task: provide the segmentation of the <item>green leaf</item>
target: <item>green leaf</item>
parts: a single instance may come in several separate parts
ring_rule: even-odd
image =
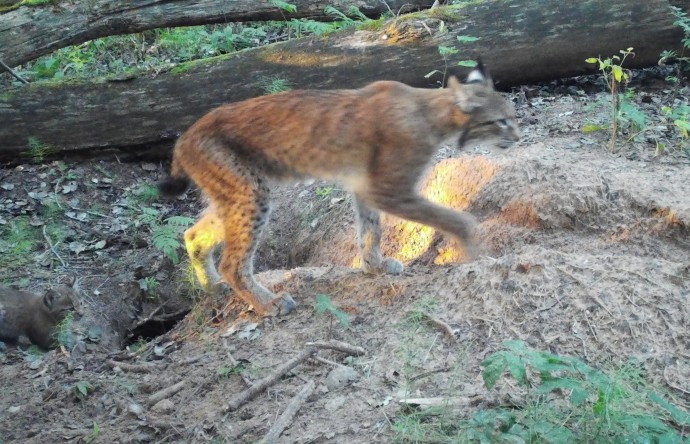
[[[569,390],[582,389],[583,382],[579,380],[571,378],[554,378],[541,384],[538,390],[538,393],[548,393],[555,390]]]
[[[588,398],[589,396],[589,392],[581,387],[573,388],[573,389],[571,393],[571,402],[576,405],[580,405],[584,403]]]
[[[289,13],[296,13],[297,11],[296,5],[288,3],[284,1],[280,0],[269,0],[272,5],[277,7]]]
[[[584,61],[587,63],[594,64],[598,62],[598,60],[599,59],[591,57],[593,58],[589,58]]]
[[[585,123],[583,126],[582,130],[585,134],[608,129],[608,125],[600,124],[589,123]]]
[[[472,60],[463,60],[458,62],[458,66],[468,67],[469,68],[473,68],[477,66],[478,64],[476,61]]]
[[[481,37],[476,37],[463,35],[459,35],[458,37],[457,35],[457,40],[462,43],[465,43],[474,42],[481,39],[479,38]]]
[[[666,400],[656,393],[650,392],[648,395],[651,401],[655,402],[658,405],[669,412],[677,423],[681,425],[690,425],[690,414],[689,414],[678,407],[672,404]]]
[[[614,77],[617,82],[621,81],[623,77],[623,71],[620,65],[611,65],[611,69],[613,73]]]
[[[319,294],[316,299],[315,309],[319,315],[320,314],[327,312],[334,316],[341,324],[346,330],[349,326],[349,316],[332,302],[330,298],[327,295]]]
[[[457,49],[453,47],[443,46],[439,46],[438,49],[440,55],[444,57],[455,54],[459,51]]]
[[[603,415],[606,411],[607,405],[607,401],[605,393],[601,390],[598,391],[598,396],[597,400],[593,406],[593,412],[599,415]]]
[[[511,374],[516,380],[516,381],[522,385],[527,385],[528,383],[525,364],[522,358],[518,356],[511,354],[506,354],[505,358],[507,366]]]
[[[192,218],[183,216],[171,216],[165,220],[166,224],[179,227],[187,227],[192,224],[196,221]]]
[[[486,358],[482,363],[484,370],[482,376],[486,387],[490,390],[494,387],[498,380],[505,370],[507,366],[507,362],[505,356],[508,352],[502,351],[493,354]]]

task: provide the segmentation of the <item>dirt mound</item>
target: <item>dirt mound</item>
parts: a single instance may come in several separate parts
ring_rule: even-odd
[[[168,170],[158,165],[121,165],[114,160],[74,165],[70,171],[61,164],[2,170],[0,222],[26,217],[25,231],[59,216],[65,232],[37,231],[53,241],[34,242],[36,257],[11,270],[10,282],[34,288],[54,274],[79,275],[88,312],[78,325],[85,339],[72,348],[35,356],[24,347],[5,349],[1,354],[0,440],[33,443],[87,440],[98,442],[257,442],[308,380],[316,387],[277,442],[408,442],[417,439],[400,431],[411,410],[400,403],[408,397],[459,401],[452,420],[496,407],[522,405],[524,392],[509,378],[489,392],[482,381],[482,361],[508,340],[522,340],[536,349],[579,357],[597,369],[634,360],[644,371],[646,379],[682,408],[688,402],[690,366],[690,166],[682,155],[651,159],[629,149],[625,156],[604,151],[605,139],[568,132],[551,136],[551,123],[561,120],[556,107],[540,122],[525,124],[525,140],[540,139],[499,155],[470,153],[440,160],[420,183],[423,193],[436,202],[473,213],[478,218],[479,257],[468,262],[461,246],[428,228],[384,216],[384,252],[404,261],[407,267],[401,276],[365,276],[351,266],[357,264],[353,214],[347,194],[327,183],[276,187],[276,208],[258,256],[259,280],[274,290],[291,292],[300,306],[292,316],[260,322],[238,301],[222,316],[223,298],[214,300],[191,290],[185,263],[175,265],[150,241],[150,230],[162,228],[170,215],[195,216],[201,205],[194,197],[167,203],[145,200],[132,191],[142,184],[153,183]],[[254,399],[235,410],[227,408],[232,398],[302,352],[308,343],[333,339],[363,347],[365,355],[355,356],[328,349],[303,362]],[[119,351],[127,335],[145,330],[157,339]],[[184,321],[165,334],[165,323],[190,311]],[[61,203],[51,209],[41,199]],[[424,322],[419,312],[438,322]]]

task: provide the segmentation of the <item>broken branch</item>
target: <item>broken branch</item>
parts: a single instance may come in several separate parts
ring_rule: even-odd
[[[237,395],[231,399],[225,409],[227,411],[232,411],[236,410],[247,402],[254,398],[271,386],[275,384],[282,376],[286,374],[295,367],[313,356],[318,350],[310,347],[304,350],[294,358],[280,366],[270,375],[258,381],[252,386]]]
[[[174,385],[163,389],[156,392],[149,396],[148,401],[149,405],[153,405],[162,400],[168,398],[178,392],[183,388],[185,384],[184,379]]]
[[[357,356],[362,356],[366,354],[366,351],[362,347],[354,346],[344,342],[332,340],[327,342],[320,341],[316,342],[309,342],[305,344],[309,347],[312,347],[320,349],[330,349],[345,353],[350,355]]]
[[[309,396],[311,395],[314,389],[315,385],[313,380],[309,380],[300,391],[290,402],[282,413],[270,428],[268,432],[260,443],[263,444],[272,444],[276,442],[282,433],[290,424],[293,418]]]

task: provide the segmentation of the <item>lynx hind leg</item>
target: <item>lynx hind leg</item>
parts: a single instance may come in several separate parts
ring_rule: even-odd
[[[223,241],[224,237],[224,232],[223,225],[215,212],[214,207],[209,207],[202,215],[202,216],[193,226],[186,230],[184,235],[185,241],[185,246],[191,262],[194,271],[199,283],[206,291],[210,291],[220,282],[221,278],[217,271],[213,262],[212,254],[215,247]]]
[[[216,195],[209,194],[215,205],[217,217],[222,221],[225,244],[219,268],[223,278],[243,301],[252,305],[259,316],[268,316],[286,314],[293,310],[296,304],[289,294],[278,297],[256,281],[253,275],[253,258],[261,235],[268,220],[270,209],[269,190],[250,169],[235,164],[230,171],[225,171],[214,189],[222,191]]]
[[[383,257],[380,251],[381,228],[380,227],[380,215],[379,211],[368,206],[363,200],[355,195],[353,201],[357,218],[357,231],[358,245],[362,260],[362,268],[365,273],[372,274],[381,274],[383,273],[397,275],[403,271],[403,264],[395,259],[391,258]]]

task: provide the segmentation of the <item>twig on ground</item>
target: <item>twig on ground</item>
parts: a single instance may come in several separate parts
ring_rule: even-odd
[[[337,367],[346,367],[345,365],[326,359],[319,356],[316,356],[312,358],[312,360],[329,365]]]
[[[172,386],[167,387],[154,393],[149,396],[148,401],[149,405],[153,405],[162,400],[168,398],[178,392],[183,388],[185,384],[185,380],[183,380]]]
[[[258,381],[251,387],[239,393],[231,399],[225,408],[226,411],[232,411],[236,410],[277,382],[280,378],[291,370],[311,357],[317,352],[317,348],[309,347],[294,358],[280,366],[270,375]]]
[[[424,408],[429,407],[446,406],[450,407],[459,406],[466,406],[470,405],[478,399],[480,399],[480,395],[474,397],[463,397],[445,398],[441,397],[431,398],[404,398],[399,400],[400,405],[401,404],[418,406]]]
[[[26,84],[30,83],[25,79],[19,75],[1,60],[0,61],[0,67],[1,67],[11,75],[21,82],[25,84]]]
[[[305,343],[308,347],[312,347],[320,349],[330,349],[345,353],[350,355],[357,356],[362,356],[366,354],[366,351],[362,347],[354,346],[344,342],[333,340],[326,342],[322,341]]]
[[[131,364],[114,360],[108,359],[106,362],[110,367],[115,368],[117,367],[124,371],[136,373],[147,373],[151,372],[155,370],[159,370],[161,367],[153,365],[143,364]]]
[[[177,364],[182,365],[188,365],[193,364],[199,361],[203,356],[204,355],[196,355],[198,356],[194,356],[178,361]]]
[[[49,246],[50,249],[53,253],[58,259],[61,263],[63,267],[67,267],[65,262],[57,252],[53,244],[48,236],[46,232],[46,227],[44,224],[42,231],[44,237]]]
[[[410,378],[410,382],[429,376],[436,373],[448,372],[450,369],[450,367],[444,367],[442,368],[436,369],[421,373]]]
[[[443,333],[453,342],[457,342],[457,338],[454,330],[450,325],[445,322],[435,318],[426,312],[420,311],[416,311],[411,313],[417,313],[421,314],[424,319],[429,323],[436,327],[440,328]]]
[[[229,347],[228,338],[223,338],[223,343],[226,349],[226,353],[227,357],[231,364],[233,368],[237,368],[240,364],[232,355]],[[253,383],[246,377],[242,371],[240,371],[239,374],[242,379],[247,387],[252,387]]]
[[[595,340],[598,341],[598,337],[595,330],[590,321],[587,314],[587,310],[583,311],[583,314],[587,324]]]
[[[671,383],[667,376],[666,372],[668,368],[669,367],[665,367],[662,373],[665,381],[667,385],[671,388],[681,392],[685,394],[686,395],[690,395],[690,391],[686,390],[683,388]]]
[[[314,390],[315,385],[313,380],[309,380],[302,388],[298,394],[291,400],[281,415],[276,420],[260,443],[265,444],[271,444],[276,443],[282,432],[290,425],[294,416]]]
[[[169,302],[166,300],[160,305],[151,312],[148,316],[141,320],[133,327],[128,330],[133,331],[135,330],[139,327],[152,320],[152,318]]]

